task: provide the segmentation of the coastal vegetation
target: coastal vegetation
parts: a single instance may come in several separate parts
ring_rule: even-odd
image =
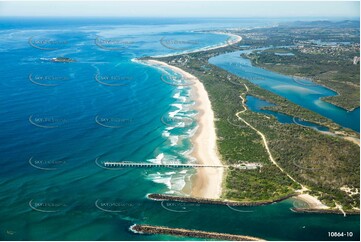
[[[168,201],[185,202],[201,204],[203,203],[206,204],[214,204],[218,205],[235,206],[254,206],[265,205],[280,201],[282,201],[289,198],[295,194],[291,194],[280,198],[276,200],[263,201],[263,202],[259,201],[241,202],[225,200],[217,199],[198,198],[182,196],[178,196],[163,194],[148,194],[147,197],[148,198],[152,200],[159,201]]]
[[[352,110],[360,106],[360,86],[359,82],[360,78],[360,63],[356,60],[360,55],[360,46],[359,42],[360,28],[359,23],[355,21],[345,21],[336,23],[325,21],[319,21],[310,23],[304,22],[287,23],[274,27],[248,30],[236,32],[243,37],[243,44],[255,47],[269,47],[265,50],[257,50],[246,56],[251,60],[253,65],[257,65],[263,68],[291,76],[308,78],[318,84],[323,85],[337,92],[339,95],[322,98],[323,100],[348,110]]]
[[[270,151],[275,160],[282,170],[270,161],[262,140],[258,134],[234,115],[244,109],[240,96],[251,95],[277,105],[267,108],[328,127],[331,132],[341,131],[350,135],[359,136],[355,132],[341,127],[330,120],[314,112],[292,103],[286,99],[259,87],[246,80],[229,73],[213,65],[209,64],[208,59],[222,53],[234,51],[234,45],[222,48],[188,54],[157,58],[156,59],[178,67],[197,77],[204,85],[208,93],[215,114],[218,149],[222,160],[228,164],[237,164],[245,161],[261,163],[262,167],[252,170],[227,169],[222,198],[237,201],[247,202],[276,200],[295,193],[301,188],[301,184],[310,190],[311,195],[316,195],[325,204],[334,209],[339,203],[346,211],[359,207],[359,146],[338,136],[327,135],[312,129],[294,124],[281,124],[271,115],[265,115],[248,110],[239,115],[246,121],[266,136]],[[354,193],[347,192],[343,187],[351,189]],[[249,90],[244,87],[245,83]]]

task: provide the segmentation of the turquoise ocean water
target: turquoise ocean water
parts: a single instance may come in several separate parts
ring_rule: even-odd
[[[136,57],[177,53],[225,43],[228,36],[197,31],[234,27],[253,27],[275,24],[267,21],[252,19],[231,20],[167,19],[163,20],[141,19],[11,19],[1,18],[0,23],[0,48],[1,70],[0,107],[1,121],[0,150],[1,154],[0,189],[0,240],[180,240],[185,239],[168,236],[147,236],[134,234],[128,230],[132,224],[137,223],[249,235],[271,240],[347,239],[352,240],[359,238],[359,216],[348,216],[293,213],[290,208],[301,205],[291,199],[279,203],[261,207],[231,208],[222,206],[156,202],[145,199],[147,193],[182,194],[182,190],[196,170],[190,169],[147,168],[141,169],[115,169],[104,166],[105,161],[123,161],[157,163],[186,163],[195,162],[189,154],[192,149],[190,138],[197,127],[189,87],[169,85],[165,82],[175,74],[168,70],[161,70],[132,61]],[[353,232],[353,237],[330,238],[327,232],[343,232]],[[55,63],[51,58],[66,57],[77,61],[69,63]],[[226,64],[220,61],[217,66]]]

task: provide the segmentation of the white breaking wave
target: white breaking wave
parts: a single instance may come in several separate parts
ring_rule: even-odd
[[[162,160],[164,159],[164,153],[160,153],[155,159],[151,159],[147,160],[155,164],[162,164]]]
[[[180,94],[182,93],[179,92],[175,94],[174,93],[173,98],[179,99],[180,98]]]
[[[179,136],[169,136],[169,138],[171,142],[171,146],[176,146],[178,142],[179,138]]]
[[[150,174],[149,173],[148,178],[151,180],[156,183],[164,184],[168,187],[167,188],[171,190],[172,186],[171,180],[171,176],[167,176],[163,174],[161,174],[158,172],[155,174]]]

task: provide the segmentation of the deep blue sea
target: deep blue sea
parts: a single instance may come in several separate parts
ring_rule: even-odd
[[[1,165],[0,176],[0,240],[185,240],[179,237],[138,235],[129,231],[129,227],[136,223],[249,235],[271,240],[323,240],[336,239],[357,240],[359,236],[359,216],[349,216],[293,213],[290,208],[301,205],[291,199],[279,203],[261,207],[231,208],[224,206],[171,203],[162,203],[145,199],[148,193],[184,194],[183,190],[190,186],[190,179],[195,173],[195,169],[143,168],[134,169],[130,168],[116,169],[104,166],[105,161],[123,161],[157,163],[190,163],[195,161],[190,155],[192,148],[190,138],[197,128],[195,118],[198,113],[194,110],[189,87],[166,84],[168,80],[173,80],[178,77],[169,70],[150,67],[131,60],[138,57],[179,53],[224,44],[229,36],[200,32],[206,30],[229,28],[269,26],[282,20],[237,19],[32,19],[0,18],[0,116],[1,133],[0,138]],[[343,232],[354,232],[351,238],[329,238],[328,232]],[[53,61],[58,57],[70,58],[76,62],[62,63]],[[331,118],[349,114],[330,114],[331,110],[320,114]],[[219,59],[216,64],[222,67],[228,63]],[[352,123],[345,122],[343,126],[355,129]]]

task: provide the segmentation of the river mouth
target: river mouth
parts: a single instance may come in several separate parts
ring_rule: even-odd
[[[132,62],[132,58],[152,55],[167,55],[183,51],[185,44],[192,50],[197,47],[195,39],[205,48],[226,42],[227,36],[190,32],[188,31],[226,25],[223,21],[239,26],[267,25],[264,20],[201,20],[186,20],[148,19],[55,19],[49,18],[28,19],[3,20],[0,42],[4,61],[0,74],[3,80],[0,98],[5,107],[0,109],[3,141],[0,147],[2,156],[1,185],[0,238],[6,240],[164,240],[183,240],[181,238],[158,235],[141,235],[130,233],[127,229],[133,224],[144,224],[257,236],[269,240],[329,240],[328,231],[352,231],[355,238],[359,237],[359,216],[344,217],[334,214],[299,214],[292,211],[294,205],[291,199],[267,205],[250,207],[203,204],[186,204],[182,202],[158,202],[147,199],[145,194],[154,193],[180,195],[192,185],[192,178],[196,172],[194,168],[154,167],[197,162],[189,155],[192,150],[190,138],[196,130],[198,112],[192,109],[194,102],[188,85],[173,85],[187,83],[177,77],[162,76],[163,72]],[[40,36],[57,42],[60,48],[54,52],[33,48],[28,43],[28,35]],[[153,165],[144,169],[112,166],[112,162],[146,162]],[[78,61],[70,63],[54,63],[48,60],[57,56],[68,56]],[[242,128],[250,128],[240,122],[232,122],[232,115],[228,121],[238,126],[235,132],[243,132]],[[47,35],[50,29],[61,33]],[[187,59],[185,54],[181,63],[185,67]],[[95,44],[96,36],[101,36],[99,40],[100,46]],[[74,41],[75,45],[66,45],[66,41]]]

